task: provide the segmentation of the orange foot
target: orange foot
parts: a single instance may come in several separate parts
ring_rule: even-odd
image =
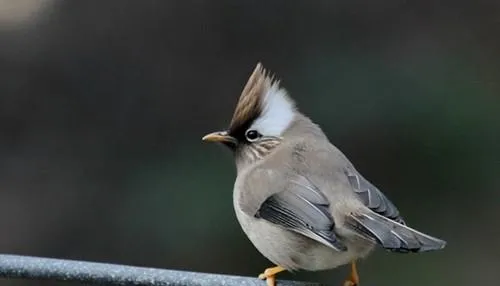
[[[353,261],[351,263],[351,273],[349,278],[344,282],[343,286],[359,286],[359,277],[357,271],[356,263],[357,262]]]
[[[280,266],[276,266],[274,267],[273,267],[265,269],[264,273],[261,273],[258,277],[259,279],[266,280],[266,282],[267,286],[276,286],[276,280],[275,275],[281,272],[287,270]]]

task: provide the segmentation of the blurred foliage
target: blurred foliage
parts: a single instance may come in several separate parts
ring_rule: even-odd
[[[378,251],[359,266],[363,285],[494,285],[500,258],[498,212],[500,180],[500,68],[500,2],[492,1],[282,1],[101,1],[17,0],[20,6],[0,0],[0,157],[0,228],[4,231],[0,239],[0,252],[255,276],[270,264],[253,247],[240,229],[232,210],[232,189],[235,173],[230,152],[221,147],[201,144],[201,135],[226,126],[242,87],[258,60],[275,73],[298,103],[300,109],[316,121],[365,176],[385,192],[396,203],[412,226],[449,241],[445,251],[416,255],[400,255]],[[340,283],[349,270],[343,268],[319,273],[284,274],[284,278]],[[2,285],[54,285],[50,282],[1,281]]]

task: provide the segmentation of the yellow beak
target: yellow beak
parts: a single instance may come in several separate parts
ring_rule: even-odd
[[[203,141],[210,142],[216,142],[227,143],[236,144],[237,142],[237,140],[233,137],[229,135],[228,134],[226,131],[218,131],[220,132],[216,132],[210,133],[206,135],[202,138]]]

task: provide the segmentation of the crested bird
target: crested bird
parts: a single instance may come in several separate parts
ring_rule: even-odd
[[[266,269],[258,276],[272,286],[276,284],[275,275],[283,271],[294,271],[298,270],[315,271],[331,269],[351,263],[351,272],[343,285],[348,286],[360,285],[355,261],[367,256],[376,246],[394,252],[403,253],[422,252],[442,249],[447,245],[445,241],[420,232],[408,226],[396,206],[378,189],[360,174],[342,152],[331,143],[320,127],[298,110],[296,104],[277,80],[259,62],[244,87],[227,130],[206,134],[201,140],[221,143],[229,148],[234,155],[237,173],[233,191],[233,203],[236,216],[244,232],[258,251],[275,265]]]

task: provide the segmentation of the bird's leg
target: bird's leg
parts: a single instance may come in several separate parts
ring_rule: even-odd
[[[351,273],[349,278],[345,281],[343,286],[359,286],[359,276],[357,272],[356,261],[352,261],[351,264]]]
[[[264,280],[265,278],[267,286],[275,286],[276,284],[276,280],[275,276],[276,274],[286,270],[282,267],[280,266],[276,266],[274,267],[273,267],[265,269],[264,273],[261,273],[258,277],[258,278]]]

